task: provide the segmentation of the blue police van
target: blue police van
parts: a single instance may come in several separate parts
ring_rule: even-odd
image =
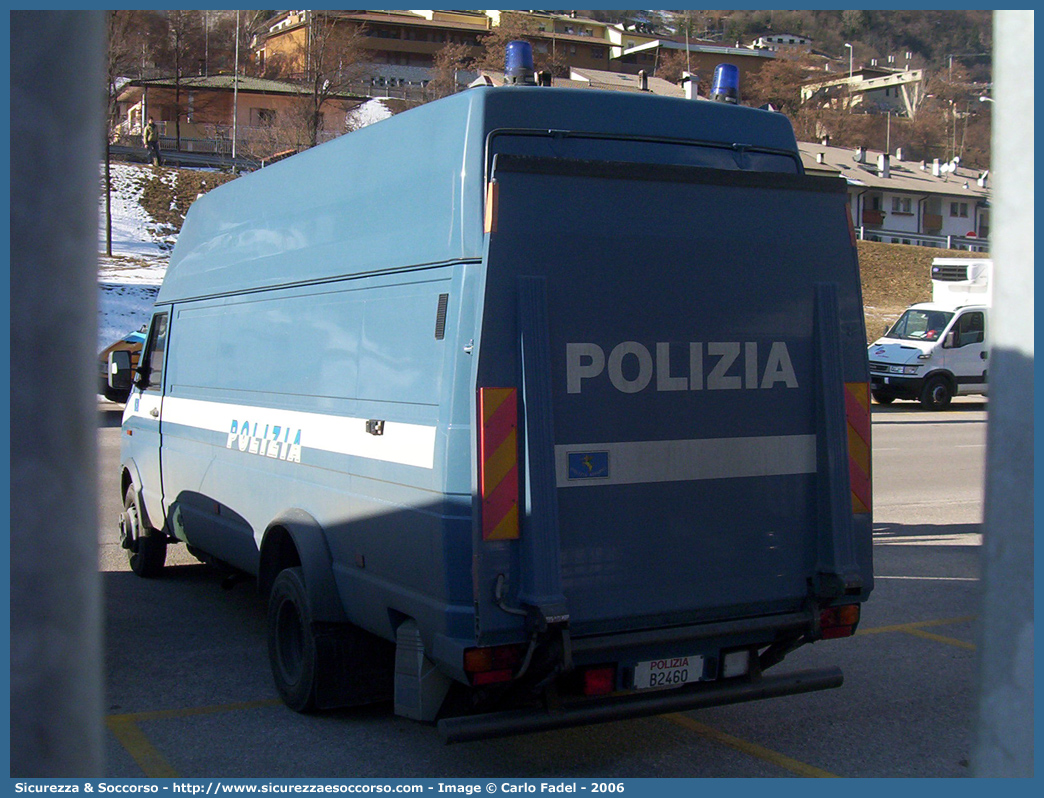
[[[623,93],[518,85],[475,88],[395,116],[222,186],[193,203],[171,259],[123,417],[121,538],[136,574],[159,576],[168,545],[182,543],[199,557],[251,575],[268,602],[268,647],[275,684],[286,705],[301,712],[390,700],[399,715],[433,723],[452,742],[834,688],[843,682],[839,668],[767,673],[803,644],[852,635],[872,586],[869,381],[857,260],[843,181],[804,175],[790,123],[780,114],[724,103]],[[111,380],[130,382],[129,361],[115,353]]]

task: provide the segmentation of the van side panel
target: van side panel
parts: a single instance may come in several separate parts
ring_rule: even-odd
[[[461,260],[480,258],[483,245],[480,174],[483,142],[480,128],[462,123],[478,98],[464,94],[449,104],[429,104],[412,110],[408,118],[394,117],[338,138],[220,187],[198,199],[191,207],[157,300],[163,302]]]
[[[310,286],[270,290],[174,305],[178,328],[169,357],[162,468],[176,492],[166,498],[180,509],[179,521],[187,541],[238,567],[256,573],[258,548],[271,520],[298,510],[315,519],[325,535],[348,617],[378,633],[391,634],[387,606],[438,617],[449,601],[463,601],[460,573],[447,578],[446,539],[467,541],[470,524],[470,481],[447,492],[445,465],[450,440],[438,431],[449,426],[454,388],[444,375],[457,373],[459,327],[462,267],[445,267]],[[448,319],[440,322],[440,305]]]

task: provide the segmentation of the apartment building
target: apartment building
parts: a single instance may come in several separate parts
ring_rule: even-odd
[[[893,70],[870,67],[859,67],[850,74],[811,80],[801,87],[801,98],[803,103],[813,103],[821,107],[848,108],[867,111],[888,112],[913,118],[924,97],[925,85],[925,74],[923,70]]]
[[[901,149],[888,153],[862,148],[851,149],[831,146],[827,143],[798,142],[806,173],[842,176],[847,184],[853,222],[859,237],[876,241],[988,252],[991,214],[989,174],[962,166],[958,160],[949,163],[914,161],[905,158]]]
[[[549,61],[563,68],[591,69],[609,71],[611,67],[612,32],[615,28],[607,23],[579,16],[574,12],[563,14],[540,11],[525,12],[489,10],[485,12],[494,27],[514,21],[529,29],[526,38],[532,42],[536,61]]]
[[[283,12],[271,20],[268,31],[256,38],[253,47],[254,56],[261,70],[278,60],[289,75],[304,71],[308,56],[310,40],[316,25],[330,25],[361,29],[364,35],[364,47],[370,75],[381,82],[422,83],[430,79],[435,54],[448,44],[461,44],[470,48],[474,55],[479,55],[481,37],[491,29],[492,21],[484,12],[458,11],[385,11],[369,10],[323,11],[300,10]]]
[[[435,54],[447,44],[466,44],[475,56],[481,55],[481,39],[497,27],[512,25],[525,29],[538,63],[551,64],[564,76],[570,68],[636,74],[641,70],[652,76],[665,52],[685,50],[686,43],[635,25],[611,24],[588,18],[577,12],[484,10],[478,11],[409,10],[401,11],[354,10],[350,11],[286,11],[271,20],[268,31],[257,37],[253,48],[255,60],[262,67],[280,59],[290,73],[302,69],[308,52],[309,32],[316,24],[357,26],[364,31],[369,71],[377,81],[424,83],[431,79]],[[740,68],[741,80],[757,71],[775,52],[704,42],[688,43],[690,68],[709,80],[715,66],[726,59]]]

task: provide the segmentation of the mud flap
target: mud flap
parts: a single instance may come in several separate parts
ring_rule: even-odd
[[[437,669],[435,665],[425,654],[423,642],[416,621],[410,620],[399,625],[396,634],[394,677],[394,710],[396,715],[427,722],[435,719],[451,686],[451,680]]]
[[[394,652],[391,644],[356,627],[345,624],[318,624],[315,633],[316,656],[317,665],[315,689],[317,710],[361,705],[385,701],[392,697]]]

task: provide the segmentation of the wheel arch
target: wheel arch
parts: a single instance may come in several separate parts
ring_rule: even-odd
[[[269,524],[261,543],[258,576],[258,589],[262,596],[267,597],[279,572],[288,567],[300,566],[315,622],[344,623],[347,619],[333,573],[333,561],[322,526],[309,514],[300,510],[290,510],[280,515]]]
[[[133,487],[137,496],[139,511],[142,517],[140,522],[149,527],[156,528],[152,521],[142,493],[142,480],[136,463],[132,458],[123,463],[121,471],[121,479],[120,496],[121,502],[126,495],[128,488]]]
[[[924,375],[922,385],[926,385],[930,381],[938,377],[945,379],[952,395],[956,395],[957,389],[957,382],[956,378],[952,372],[946,369],[936,369]]]

